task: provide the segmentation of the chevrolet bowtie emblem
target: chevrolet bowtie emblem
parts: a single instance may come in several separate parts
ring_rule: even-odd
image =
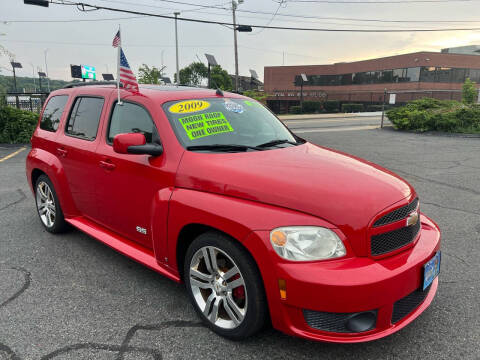
[[[407,218],[406,225],[407,227],[410,226],[416,225],[419,220],[419,216],[418,211],[414,211],[416,212],[412,212]]]

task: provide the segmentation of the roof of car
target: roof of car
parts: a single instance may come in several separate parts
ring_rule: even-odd
[[[165,85],[143,84],[139,84],[140,94],[156,100],[162,102],[185,99],[190,99],[218,97],[244,97],[241,95],[228,92],[222,92],[223,96],[217,93],[217,89],[212,89],[196,87],[176,85]],[[88,89],[88,93],[94,92],[96,88],[104,89],[110,87],[116,87],[116,82],[99,82],[97,83],[73,83],[68,85],[63,89],[74,89],[79,88],[83,91]],[[134,94],[124,89],[121,89],[122,98],[129,96],[126,94]]]

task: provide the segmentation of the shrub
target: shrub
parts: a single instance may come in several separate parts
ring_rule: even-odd
[[[326,112],[330,113],[334,113],[339,112],[340,105],[339,101],[335,100],[328,100],[324,102],[323,106]]]
[[[420,131],[420,132],[433,130],[438,131],[449,132],[476,133],[480,132],[480,106],[476,105],[465,105],[455,101],[427,99],[423,99],[410,102],[405,106],[397,108],[387,111],[387,116],[396,129]]]
[[[301,114],[301,106],[290,106],[289,109],[289,113],[296,114]]]
[[[313,113],[317,112],[321,110],[322,106],[321,102],[317,101],[304,101],[303,104],[303,112],[306,113]]]
[[[478,95],[476,85],[476,83],[471,81],[468,77],[462,87],[462,101],[466,104],[473,104],[476,102]]]
[[[21,110],[8,106],[0,106],[0,143],[28,143],[38,122],[38,114],[29,111]]]
[[[362,104],[342,104],[341,108],[343,113],[349,113],[360,112],[364,110],[364,105]]]

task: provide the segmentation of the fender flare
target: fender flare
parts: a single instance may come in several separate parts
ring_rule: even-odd
[[[31,150],[27,157],[27,176],[33,192],[35,192],[34,188],[35,184],[32,181],[32,175],[34,170],[38,169],[48,176],[54,187],[65,217],[71,217],[80,215],[73,200],[63,166],[58,158],[49,152],[38,148],[36,148]]]

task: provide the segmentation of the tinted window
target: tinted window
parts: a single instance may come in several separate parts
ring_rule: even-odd
[[[125,102],[121,105],[116,104],[112,114],[107,138],[109,143],[113,142],[113,138],[118,134],[125,133],[140,133],[144,134],[147,143],[151,143],[153,140],[158,139],[158,134],[155,126],[148,112],[141,106],[131,103]]]
[[[436,68],[434,67],[422,67],[421,70],[420,77],[420,81],[425,82],[435,82],[436,74]]]
[[[68,95],[62,95],[60,96],[55,96],[50,99],[47,104],[43,113],[42,118],[40,122],[40,128],[44,130],[55,132],[59,125],[62,114],[65,106],[68,99]]]
[[[100,98],[84,97],[78,97],[76,100],[67,125],[66,133],[71,135],[89,140],[95,140],[99,122],[103,106],[104,99]]]
[[[407,81],[414,82],[418,82],[420,78],[420,67],[414,67],[406,69],[407,73]]]

